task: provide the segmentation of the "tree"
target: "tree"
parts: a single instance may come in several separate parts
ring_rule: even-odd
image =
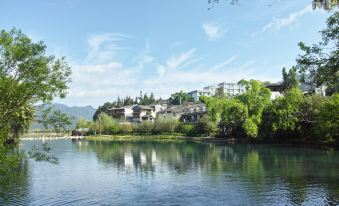
[[[226,104],[224,105],[223,110],[221,114],[221,120],[219,123],[219,128],[223,135],[236,137],[236,133],[242,129],[242,126],[247,118],[248,118],[248,108],[241,102],[237,99],[230,99],[232,100],[228,100]]]
[[[46,118],[42,120],[46,130],[49,127],[47,126],[51,126],[57,134],[67,131],[72,124],[72,120],[73,118],[68,116],[67,114],[63,113],[59,110],[54,110],[52,113],[52,114],[46,116]]]
[[[288,90],[292,88],[295,88],[299,86],[299,82],[297,76],[297,71],[296,67],[292,67],[288,72],[287,74],[286,69],[287,68],[284,68],[282,69],[283,83],[284,90]]]
[[[109,110],[107,109],[111,109],[113,107],[117,106],[116,102],[110,103],[111,102],[108,102],[104,103],[101,107],[100,105],[94,114],[93,117],[93,121],[96,121],[101,113],[105,113]]]
[[[181,92],[177,92],[173,94],[171,94],[171,98],[170,96],[169,101],[170,105],[181,105],[181,103],[186,102],[194,102],[194,98],[188,95],[186,92],[180,91]]]
[[[0,33],[0,143],[13,143],[17,142],[20,133],[29,126],[29,122],[34,118],[34,105],[38,102],[51,102],[56,97],[64,98],[68,89],[67,85],[70,81],[70,76],[71,72],[70,68],[67,64],[64,57],[60,58],[46,55],[46,46],[42,41],[35,43],[19,30],[13,29],[9,31],[1,30]]]
[[[320,136],[324,139],[322,140],[331,141],[336,141],[337,145],[339,142],[339,93],[332,95],[321,107],[319,112],[317,128],[320,133]]]
[[[297,68],[300,73],[304,74],[304,76],[309,76],[309,80],[313,82],[318,86],[326,85],[331,92],[334,93],[339,91],[339,29],[339,12],[337,11],[331,16],[327,20],[327,28],[321,31],[322,41],[317,44],[313,44],[312,46],[307,46],[302,42],[299,43],[299,48],[305,53],[298,56],[297,61]]]
[[[271,93],[269,89],[265,87],[265,85],[261,82],[257,80],[251,80],[249,81],[244,80],[240,81],[240,83],[246,86],[246,92],[236,97],[236,99],[239,99],[246,107],[247,105],[248,113],[248,117],[245,121],[243,127],[247,135],[252,137],[256,137],[258,134],[260,123],[261,125],[263,110],[264,112],[265,107],[271,103],[270,96],[271,98]]]
[[[76,124],[76,128],[78,129],[85,128],[89,128],[90,122],[87,120],[83,118],[80,118]]]
[[[278,98],[273,101],[271,105],[268,106],[263,116],[264,122],[265,120],[264,126],[266,129],[266,135],[271,137],[275,136],[282,137],[286,137],[299,136],[300,128],[300,108],[304,100],[304,96],[299,88],[293,88],[286,91],[284,96]]]
[[[339,1],[337,0],[312,0],[312,3],[313,9],[320,8],[326,10],[330,10],[336,7],[339,7]],[[213,8],[214,5],[219,3],[222,0],[208,0],[208,4],[210,5],[209,9]],[[238,4],[242,1],[240,0],[227,0],[229,1],[231,5],[240,5]]]
[[[96,125],[96,129],[101,135],[103,131],[106,134],[110,134],[112,132],[116,132],[118,127],[118,123],[111,117],[109,116],[105,113],[101,113],[98,117],[99,118],[95,121]]]

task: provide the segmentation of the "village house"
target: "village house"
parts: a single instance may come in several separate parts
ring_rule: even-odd
[[[207,111],[205,104],[201,103],[190,102],[186,102],[181,105],[174,105],[167,109],[159,112],[157,114],[157,118],[176,118],[183,122],[192,123],[198,122],[198,121]]]
[[[155,107],[154,106],[136,105],[132,108],[132,110],[133,122],[150,121],[154,121],[154,120],[156,117]]]
[[[303,82],[299,84],[299,87],[303,94],[311,94],[313,93],[317,95],[326,96],[326,88],[325,86],[317,87],[309,83],[305,83]],[[280,96],[284,96],[283,95],[284,88],[283,81],[279,81],[279,82],[269,84],[269,85],[265,86],[270,89],[272,94],[271,95],[271,99],[275,99]]]
[[[111,116],[115,119],[117,119],[123,121],[131,121],[131,120],[133,116],[133,112],[132,108],[135,106],[130,105],[132,106],[127,106],[115,108],[108,109],[107,114]]]

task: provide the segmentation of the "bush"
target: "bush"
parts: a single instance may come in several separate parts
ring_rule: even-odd
[[[200,129],[203,134],[210,135],[216,133],[218,130],[217,124],[213,121],[212,122],[212,118],[207,114],[206,114],[200,119],[199,120],[199,124],[198,128]]]
[[[155,121],[154,126],[153,130],[154,132],[154,133],[158,134],[165,133],[173,133],[177,131],[177,126],[178,128],[179,123],[178,119],[174,118],[159,118]]]
[[[323,140],[328,141],[336,141],[336,143],[339,143],[339,95],[338,93],[333,95],[326,101],[324,103],[321,107],[319,112],[317,128]]]
[[[147,121],[143,121],[140,123],[134,124],[133,127],[133,132],[141,134],[151,134],[153,132],[154,124],[153,122]]]
[[[179,132],[187,136],[197,136],[199,134],[197,126],[198,126],[198,124],[182,123],[179,126]]]
[[[131,124],[121,124],[119,125],[120,129],[119,132],[122,134],[129,134],[133,133],[133,128]]]

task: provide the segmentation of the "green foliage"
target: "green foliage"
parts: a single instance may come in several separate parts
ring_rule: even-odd
[[[213,119],[210,116],[210,115],[205,114],[200,120],[199,118],[198,126],[203,134],[210,135],[215,134],[218,130],[217,123],[211,120]]]
[[[333,95],[321,105],[319,113],[319,116],[317,128],[320,133],[321,136],[326,140],[330,141],[334,141],[335,140],[338,144],[339,142],[339,95],[338,93],[334,95]]]
[[[179,122],[177,118],[157,118],[155,122],[154,123],[154,130],[153,128],[154,133],[158,134],[163,133],[174,133],[176,130],[179,124]]]
[[[283,82],[284,90],[288,90],[292,88],[298,87],[299,86],[299,82],[297,78],[297,71],[296,67],[292,67],[287,74],[285,67],[284,69],[283,67],[282,74],[283,78]]]
[[[221,114],[221,121],[219,122],[219,126],[221,131],[223,135],[230,136],[236,136],[236,132],[243,128],[242,127],[242,126],[247,118],[248,118],[248,108],[241,102],[237,99],[231,99],[224,105],[223,110]]]
[[[120,124],[119,127],[119,132],[122,134],[132,134],[133,132],[133,126],[130,124]]]
[[[50,115],[50,109],[46,109],[43,115],[43,119],[41,120],[46,130],[49,127],[47,126],[51,126],[57,134],[62,133],[60,132],[65,132],[69,130],[71,125],[72,125],[72,117],[70,117],[64,113],[63,113],[59,110],[54,110]]]
[[[248,118],[249,119],[246,119],[242,126],[243,126],[244,129],[247,135],[251,137],[256,137],[258,134],[258,125],[254,123],[254,121],[253,120]]]
[[[34,109],[33,105],[40,101],[45,102],[49,102],[56,97],[65,97],[68,87],[67,85],[70,81],[70,76],[71,72],[64,58],[57,59],[53,56],[49,56],[45,54],[46,46],[43,42],[35,43],[19,30],[13,29],[9,31],[1,30],[0,33],[0,138],[2,143],[8,142],[12,144],[16,142],[20,132],[27,128],[34,115]]]
[[[133,124],[133,131],[138,134],[152,134],[154,126],[154,123],[150,121],[142,121],[141,123]]]
[[[298,56],[297,61],[297,67],[299,72],[305,74],[305,76],[309,76],[309,81],[314,82],[317,86],[326,85],[332,94],[339,91],[339,69],[338,71],[339,65],[339,13],[337,10],[334,14],[327,19],[327,28],[321,31],[322,36],[322,40],[319,44],[314,44],[311,46],[307,46],[302,42],[299,43],[299,48],[305,53]]]
[[[274,133],[278,133],[283,134],[279,136],[285,136],[289,137],[291,134],[296,135],[299,130],[300,112],[300,108],[303,102],[303,96],[299,88],[293,88],[286,91],[284,96],[278,98],[273,101],[271,105],[267,108],[265,116],[265,124],[269,131],[271,131]]]
[[[99,134],[103,133],[106,134],[118,133],[119,129],[118,126],[118,122],[111,117],[104,113],[101,113],[98,118],[96,122],[95,120],[96,127],[95,127]]]
[[[78,129],[85,128],[89,128],[90,122],[89,122],[85,119],[84,118],[80,118],[76,124],[76,128]]]
[[[104,103],[101,107],[100,105],[93,116],[93,121],[96,121],[101,113],[107,113],[108,109],[112,108],[113,107],[117,106],[117,102],[109,103],[111,102],[108,102]]]
[[[171,94],[171,97],[169,99],[169,104],[172,105],[179,105],[183,103],[184,102],[194,102],[194,98],[188,95],[186,92],[181,91],[173,94]]]
[[[188,136],[193,137],[198,135],[199,134],[197,126],[198,126],[197,124],[181,123],[178,128],[178,131],[186,136]]]
[[[270,97],[271,93],[270,90],[265,87],[264,84],[259,81],[255,80],[245,81],[247,80],[242,80],[238,83],[246,86],[246,92],[232,99],[225,98],[211,97],[201,97],[202,102],[206,104],[211,121],[218,124],[221,134],[227,136],[235,136],[242,132],[241,129],[248,136],[253,137],[257,137],[259,128],[262,118],[262,114],[265,107],[270,104]]]

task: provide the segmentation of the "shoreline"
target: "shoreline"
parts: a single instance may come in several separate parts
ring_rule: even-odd
[[[282,142],[283,141],[276,142],[267,140],[263,140],[243,138],[224,138],[207,136],[195,137],[186,136],[175,134],[156,135],[148,134],[138,134],[133,135],[102,135],[80,136],[73,136],[69,135],[61,136],[53,136],[55,135],[47,136],[44,135],[40,136],[35,135],[33,136],[28,135],[24,135],[19,139],[28,141],[31,140],[43,140],[41,141],[50,140],[68,140],[66,139],[75,140],[100,141],[154,141],[171,142],[175,141],[190,142],[219,143],[232,144],[246,144],[253,145],[251,144],[274,145],[284,145],[297,146],[316,147],[320,147],[339,148],[339,146],[333,143],[321,142],[304,142],[300,141],[298,142],[294,141],[290,141]]]
[[[85,136],[84,139],[90,141],[144,141],[148,140],[157,141],[173,141],[196,142],[215,143],[238,144],[247,144],[251,145],[251,144],[274,145],[286,145],[297,146],[318,147],[322,147],[339,148],[339,145],[323,142],[324,143],[314,142],[297,142],[293,141],[285,142],[277,142],[260,140],[248,139],[238,138],[240,139],[232,138],[220,138],[208,136],[198,137],[194,137],[174,135],[99,135],[95,136]]]

